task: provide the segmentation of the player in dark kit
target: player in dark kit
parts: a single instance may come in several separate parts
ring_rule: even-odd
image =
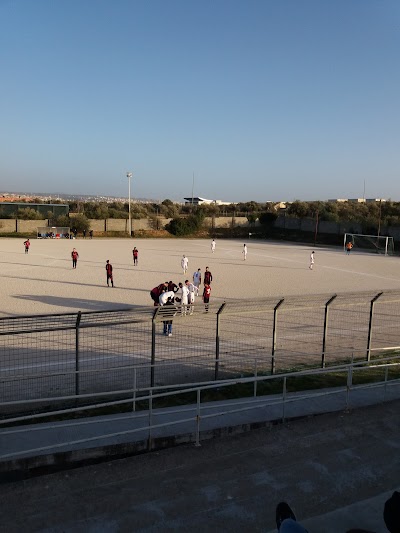
[[[106,262],[106,267],[105,265],[107,276],[107,285],[108,287],[110,282],[111,282],[111,286],[114,287],[113,280],[113,268],[108,259]]]
[[[204,285],[209,284],[207,285],[211,285],[212,279],[213,279],[212,276],[211,272],[209,271],[209,267],[207,266],[205,271],[204,274]]]
[[[150,291],[150,295],[152,299],[154,302],[154,306],[158,306],[159,304],[159,298],[164,289],[168,289],[168,282],[165,282],[154,288]]]

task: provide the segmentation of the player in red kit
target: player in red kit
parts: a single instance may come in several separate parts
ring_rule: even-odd
[[[211,292],[211,286],[207,283],[204,284],[203,297],[203,301],[205,305],[205,311],[208,312],[209,310],[209,303]]]
[[[73,268],[76,269],[77,263],[77,261],[79,257],[79,255],[76,249],[74,247],[72,253],[71,251],[72,262]]]
[[[106,267],[107,281],[107,285],[108,287],[110,282],[111,282],[111,286],[114,287],[113,280],[113,268],[109,260],[108,261],[107,259],[105,269]]]

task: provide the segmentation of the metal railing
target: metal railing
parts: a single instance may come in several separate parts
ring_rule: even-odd
[[[83,438],[70,438],[57,443],[4,453],[0,455],[2,461],[49,451],[54,452],[67,446],[95,444],[116,437],[122,437],[137,441],[134,435],[145,432],[149,450],[152,449],[154,431],[165,427],[175,435],[175,426],[187,423],[196,445],[200,444],[202,430],[210,419],[235,414],[263,410],[260,416],[261,420],[283,420],[292,416],[300,416],[341,409],[348,409],[353,406],[370,404],[400,397],[400,355],[384,359],[375,364],[368,362],[353,362],[328,368],[312,369],[279,375],[259,376],[256,373],[250,377],[197,384],[177,385],[171,390],[164,386],[154,387],[147,390],[134,389],[130,390],[131,398],[107,401],[81,407],[74,407],[52,412],[12,418],[6,421],[1,421],[0,425],[22,422],[52,415],[72,415],[82,409],[86,411],[113,406],[132,403],[132,411],[135,411],[136,395],[142,393],[138,401],[147,403],[147,409],[136,413],[134,419],[129,418],[129,429],[111,432],[107,429],[99,430],[95,436]],[[208,399],[204,399],[204,394],[238,385],[251,385],[253,392],[250,397],[224,402],[212,402]],[[291,382],[300,379],[322,377],[322,385],[332,373],[343,382],[334,387],[327,385],[315,390],[300,390],[295,386],[290,386]],[[104,423],[104,419],[87,419],[48,423],[45,429],[60,432],[60,428],[76,428],[83,425]],[[154,404],[161,399],[165,400],[192,393],[196,401],[187,405],[170,407],[155,411]],[[3,439],[25,431],[42,431],[42,426],[30,426],[2,429],[0,433]],[[258,396],[258,390],[262,383],[277,383],[278,379],[281,383],[281,389],[268,396]],[[127,415],[113,416],[112,422],[124,421]],[[336,398],[341,395],[342,399],[341,404],[329,402],[329,398]],[[290,412],[289,407],[297,404],[301,406]],[[362,378],[357,378],[358,373],[362,374]],[[379,393],[373,396],[373,391]],[[74,429],[72,435],[77,435]]]
[[[207,312],[203,304],[195,304],[193,315],[178,308],[173,320],[172,337],[163,336],[163,308],[140,307],[114,311],[88,312],[5,318],[0,318],[0,407],[21,406],[46,402],[53,398],[76,397],[106,393],[118,394],[132,388],[134,382],[141,388],[227,379],[251,373],[255,362],[258,373],[275,375],[296,368],[323,368],[341,361],[362,360],[370,361],[386,352],[400,349],[400,291],[382,291],[328,295],[296,296],[210,304]]]

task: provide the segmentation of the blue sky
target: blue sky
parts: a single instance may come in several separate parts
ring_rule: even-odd
[[[195,195],[229,201],[315,199],[362,197],[365,179],[367,197],[382,197],[400,201],[400,67],[400,2],[392,0],[219,0],[200,2],[192,0],[0,0],[0,191],[40,191],[127,196],[126,171],[133,170],[132,193],[134,197],[181,200],[191,194],[193,172],[195,176]]]

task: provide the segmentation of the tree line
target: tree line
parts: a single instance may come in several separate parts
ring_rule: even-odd
[[[154,229],[159,229],[158,217],[173,219],[167,229],[177,235],[182,235],[197,231],[205,217],[234,217],[245,216],[251,224],[258,220],[262,225],[271,225],[279,215],[300,218],[313,218],[321,221],[342,222],[358,222],[366,228],[375,228],[379,226],[400,226],[400,202],[393,201],[360,203],[352,202],[302,201],[298,200],[287,204],[286,209],[279,208],[279,204],[271,202],[262,203],[253,201],[224,205],[211,204],[198,206],[173,202],[169,198],[159,202],[131,202],[131,219],[151,218]],[[107,219],[111,218],[128,219],[129,207],[128,202],[95,202],[71,201],[67,202],[55,201],[44,202],[36,198],[31,203],[65,203],[69,205],[70,212],[74,214],[74,224],[80,226],[78,230],[86,229],[88,219]],[[53,224],[70,226],[71,219],[65,216],[53,219],[53,213],[49,210],[47,216],[38,212],[27,203],[27,207],[20,207],[13,215],[2,216],[0,207],[0,218],[15,218],[29,220],[35,220],[51,219]]]

